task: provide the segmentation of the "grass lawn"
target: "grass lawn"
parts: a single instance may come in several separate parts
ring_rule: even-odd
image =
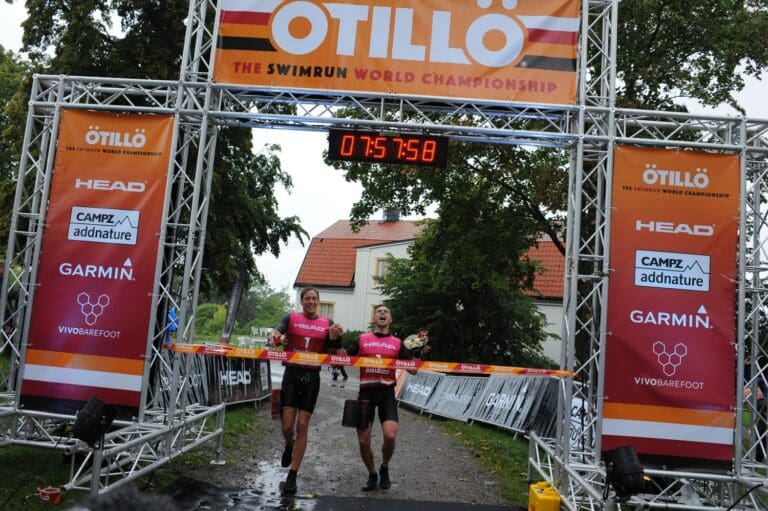
[[[501,482],[504,498],[508,501],[521,506],[527,506],[528,500],[529,484],[527,478],[528,440],[519,437],[515,439],[512,434],[499,429],[480,424],[469,424],[450,420],[444,422],[444,430],[470,447],[474,452],[483,467],[497,477]]]

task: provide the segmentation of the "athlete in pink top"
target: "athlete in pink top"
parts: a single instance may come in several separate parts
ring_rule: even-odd
[[[316,404],[320,386],[320,366],[291,363],[285,363],[286,367],[281,386],[281,425],[285,443],[281,461],[283,467],[290,467],[288,475],[282,486],[283,494],[295,494],[297,490],[296,477],[307,446],[309,422]],[[282,319],[269,340],[270,347],[285,344],[286,351],[301,351],[321,353],[336,353],[341,347],[342,327],[328,318],[318,315],[319,293],[315,288],[304,288],[300,295],[302,312],[293,312]]]
[[[360,368],[360,389],[358,399],[369,401],[369,412],[364,424],[357,429],[361,457],[369,473],[369,478],[362,490],[371,491],[377,488],[388,489],[391,485],[388,469],[388,465],[394,453],[398,428],[398,412],[394,391],[396,380],[395,369]],[[380,305],[375,308],[374,321],[374,330],[361,335],[347,350],[347,355],[386,358],[410,359],[411,355],[400,339],[389,332],[393,317],[387,306]],[[377,475],[371,441],[373,422],[376,408],[378,408],[383,435],[382,462]]]

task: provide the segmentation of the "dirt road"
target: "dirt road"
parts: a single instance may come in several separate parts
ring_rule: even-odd
[[[308,448],[298,476],[298,490],[300,498],[329,496],[340,497],[367,497],[375,499],[434,501],[474,504],[503,505],[497,479],[481,468],[474,454],[443,431],[441,425],[403,408],[399,409],[400,427],[395,455],[390,464],[391,488],[367,493],[361,489],[367,477],[367,472],[359,456],[355,429],[340,426],[344,400],[356,397],[358,388],[358,371],[351,369],[349,381],[332,385],[330,372],[323,368],[321,378],[322,384],[319,401],[311,422]],[[246,489],[248,499],[254,495],[279,499],[278,486],[288,471],[278,465],[283,443],[278,420],[270,418],[268,402],[259,413],[257,420],[264,421],[268,433],[263,438],[243,439],[241,448],[252,452],[252,456],[242,456],[243,462],[218,467],[212,466],[197,474],[190,474],[194,479],[222,487]],[[377,465],[381,462],[381,432],[377,421],[373,439]],[[281,368],[277,367],[273,375],[274,385],[279,386]]]

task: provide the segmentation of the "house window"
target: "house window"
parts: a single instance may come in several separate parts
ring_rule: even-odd
[[[387,275],[390,262],[388,259],[380,258],[376,258],[376,266],[374,276],[378,279],[382,279]]]
[[[333,320],[334,318],[334,302],[319,302],[319,307],[318,314],[321,316],[325,316]]]

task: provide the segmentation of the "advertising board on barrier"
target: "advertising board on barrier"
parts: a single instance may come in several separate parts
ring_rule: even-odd
[[[100,113],[72,110],[62,110],[58,141],[41,249],[21,390],[21,404],[27,409],[72,413],[93,395],[128,414],[135,413],[140,403],[151,305],[173,127],[173,116]]]
[[[236,403],[256,400],[269,394],[270,390],[269,383],[266,376],[269,372],[268,363],[250,359],[227,357],[209,357],[207,368],[210,393],[210,398],[207,404],[212,405],[224,402],[229,403]]]
[[[360,92],[555,104],[574,104],[576,99],[576,62],[580,23],[580,2],[576,0],[533,0],[470,2],[446,2],[439,0],[413,0],[406,2],[391,0],[341,0],[330,2],[315,0],[221,0],[219,4],[217,34],[213,78],[215,83],[278,88]]]
[[[426,405],[426,409],[429,413],[466,422],[468,419],[470,410],[476,396],[483,388],[487,379],[483,377],[469,376],[444,376],[440,384],[438,391],[433,393]]]
[[[639,454],[727,462],[732,458],[735,394],[735,293],[740,191],[740,163],[737,155],[621,146],[615,148],[610,260],[611,272],[608,305],[602,435],[602,450],[633,444]]]
[[[402,387],[398,398],[401,402],[422,408],[424,408],[437,387],[444,377],[442,373],[420,372],[413,375],[409,375]]]

